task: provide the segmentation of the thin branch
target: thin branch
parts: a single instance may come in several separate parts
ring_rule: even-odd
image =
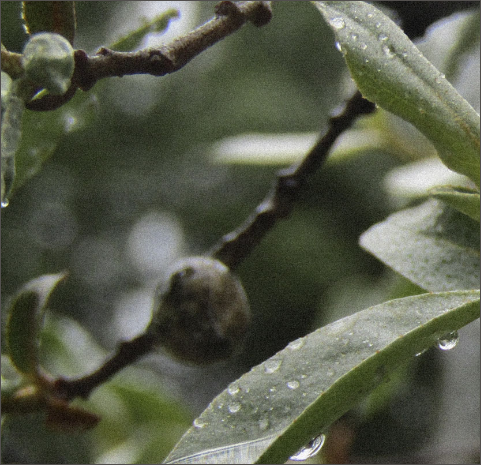
[[[212,249],[211,255],[227,264],[232,269],[236,268],[275,224],[278,219],[286,217],[292,210],[299,193],[311,175],[322,165],[335,141],[340,134],[351,126],[357,117],[374,111],[374,104],[362,98],[360,93],[356,92],[341,110],[339,114],[330,118],[329,128],[302,161],[279,173],[276,185],[266,198],[256,209],[254,214],[237,230],[223,237],[220,243]],[[147,354],[152,350],[156,343],[156,337],[150,332],[146,332],[130,341],[122,342],[115,353],[101,366],[94,373],[75,379],[60,378],[54,381],[53,388],[55,395],[64,400],[69,401],[77,397],[87,398],[94,389],[108,380],[121,370]]]
[[[139,336],[129,341],[120,343],[115,353],[101,366],[94,372],[88,375],[74,379],[60,378],[54,381],[53,390],[57,396],[64,400],[69,401],[77,397],[87,398],[94,389],[108,380],[124,368],[135,362],[135,361],[151,352],[155,343],[155,337],[150,333],[144,333]]]
[[[165,45],[157,49],[147,49],[134,52],[117,52],[103,47],[93,56],[89,56],[82,50],[75,50],[75,68],[71,87],[67,93],[68,99],[64,96],[55,96],[49,95],[43,98],[29,102],[26,107],[31,110],[43,111],[56,109],[73,97],[77,88],[87,91],[92,88],[98,80],[109,77],[119,77],[136,74],[150,74],[156,76],[162,76],[178,71],[195,57],[208,48],[239,29],[249,21],[259,28],[270,21],[272,14],[270,1],[247,1],[241,2],[223,1],[215,6],[215,17],[203,25],[184,36],[175,40],[171,44]]]
[[[301,161],[278,173],[277,182],[265,198],[257,207],[252,215],[237,229],[223,237],[210,251],[210,255],[223,262],[232,270],[236,269],[279,219],[287,217],[291,212],[302,188],[306,185],[308,179],[322,165],[338,136],[352,125],[358,116],[371,113],[375,110],[374,104],[362,98],[361,94],[357,91],[340,110],[336,115],[331,117],[327,131],[305,157]]]

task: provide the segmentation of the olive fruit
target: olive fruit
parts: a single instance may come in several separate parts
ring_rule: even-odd
[[[174,264],[168,281],[160,285],[156,290],[152,320],[147,331],[154,335],[156,342],[177,358],[186,362],[198,364],[208,364],[228,358],[240,348],[250,322],[250,310],[245,292],[238,278],[221,262],[212,258],[199,256],[185,258]]]

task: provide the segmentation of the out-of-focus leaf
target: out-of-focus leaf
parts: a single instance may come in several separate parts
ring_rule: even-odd
[[[94,120],[97,112],[97,99],[95,95],[90,93],[77,92],[74,98],[67,104],[56,110],[47,112],[37,112],[28,110],[24,112],[22,123],[22,136],[19,148],[16,154],[16,177],[13,191],[21,187],[26,181],[37,173],[54,152],[61,139],[70,132],[84,128]]]
[[[358,1],[345,2],[314,2],[333,30],[353,78],[365,97],[391,112],[410,122],[432,141],[444,163],[451,169],[467,176],[479,185],[480,177],[480,126],[479,115],[458,93],[439,71],[425,58],[397,25],[373,5]]]
[[[22,17],[25,22],[25,28],[28,34],[34,34],[42,32],[51,32],[59,34],[64,37],[73,45],[75,34],[76,24],[75,1],[26,1],[22,3]]]
[[[393,300],[370,308],[337,321],[291,343],[283,350],[242,376],[221,393],[195,421],[165,461],[169,463],[283,463],[312,438],[320,433],[383,381],[387,380],[391,372],[419,352],[433,345],[440,337],[465,325],[479,317],[479,291],[465,291],[434,294],[425,294]]]
[[[472,190],[447,186],[442,186],[434,188],[430,191],[430,195],[443,201],[459,211],[467,215],[476,221],[480,222],[480,196],[479,192]]]
[[[480,237],[479,224],[467,216],[434,199],[430,199],[422,205],[393,214],[384,221],[373,226],[360,237],[360,245],[392,268],[416,284],[429,291],[435,292],[478,288],[480,279],[479,261],[480,255]]]
[[[383,185],[386,191],[396,200],[408,202],[417,199],[425,197],[429,194],[429,190],[441,185],[449,184],[466,187],[473,184],[468,178],[447,168],[437,156],[432,158],[422,159],[411,163],[394,168],[384,178]]]
[[[35,279],[26,284],[13,299],[9,309],[9,318],[8,318],[6,335],[10,358],[17,369],[24,374],[35,378],[39,373],[39,336],[41,319],[50,294],[61,280],[65,277],[65,273],[58,273],[60,274],[45,275]]]
[[[173,9],[169,9],[144,24],[139,28],[123,37],[112,44],[108,47],[117,51],[131,51],[139,47],[144,37],[150,33],[160,33],[166,30],[169,24],[171,19],[178,18],[179,14],[178,10]]]

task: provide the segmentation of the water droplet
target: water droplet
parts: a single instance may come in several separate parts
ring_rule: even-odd
[[[335,29],[339,30],[344,28],[345,26],[345,21],[340,17],[330,18],[330,23]]]
[[[287,347],[292,350],[297,350],[303,346],[304,344],[304,339],[300,338],[296,340],[289,343]]]
[[[359,36],[359,35],[355,33],[351,33],[351,35],[350,35],[352,40],[354,41],[358,41],[357,40]]]
[[[264,419],[259,420],[258,425],[259,423],[259,429],[262,431],[264,431],[268,429],[269,425],[269,420],[266,418],[262,418]]]
[[[342,53],[345,54],[345,52],[340,43],[341,42],[336,41],[335,44],[336,49]]]
[[[232,383],[228,388],[227,390],[229,394],[233,396],[233,395],[237,394],[240,390],[239,386],[235,383]]]
[[[445,77],[446,77],[444,73],[441,73],[440,76],[441,79],[445,79]]]
[[[320,451],[324,444],[325,440],[325,434],[321,434],[314,438],[305,446],[301,449],[294,455],[290,457],[290,460],[299,461],[304,461],[314,456]]]
[[[193,422],[193,426],[198,429],[203,428],[208,425],[207,424],[207,423],[200,419],[201,418],[196,418]]]
[[[378,21],[375,25],[376,28],[380,28],[381,27],[381,23],[379,22]]]
[[[240,403],[236,402],[234,402],[228,405],[228,409],[230,413],[234,413],[238,412],[241,408],[242,407]]]
[[[382,48],[382,50],[385,56],[387,56],[389,58],[393,58],[395,55],[390,47],[386,45],[385,44]]]
[[[300,385],[300,383],[296,380],[292,380],[294,381],[289,381],[287,382],[287,386],[288,388],[293,390],[297,389]]]
[[[332,368],[329,368],[326,373],[328,377],[330,377],[334,376],[335,372]]]
[[[406,58],[408,55],[408,54],[407,50],[404,49],[401,53],[402,57]]]
[[[378,40],[380,41],[384,41],[388,39],[388,36],[386,34],[382,33],[381,32],[378,36]]]
[[[453,349],[457,344],[459,340],[459,336],[457,332],[458,331],[454,331],[449,333],[442,337],[437,341],[437,345],[440,350],[447,351]]]
[[[280,367],[282,363],[282,359],[269,359],[264,363],[264,367],[265,373],[270,374],[275,373]]]
[[[362,44],[361,42],[360,47],[362,50],[366,50],[367,48],[367,44],[363,43]]]
[[[1,202],[1,208],[6,208],[9,204],[9,200],[5,197],[4,197]]]
[[[72,131],[75,127],[77,123],[77,118],[71,114],[67,114],[64,118],[64,129],[67,133]]]

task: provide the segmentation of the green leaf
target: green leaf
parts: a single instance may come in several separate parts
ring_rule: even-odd
[[[25,23],[25,29],[28,34],[34,34],[42,32],[51,32],[59,34],[66,38],[73,46],[76,26],[75,1],[27,1],[22,3],[22,17]]]
[[[426,59],[398,26],[374,6],[361,1],[346,1],[342,2],[314,2],[334,31],[337,40],[353,78],[364,96],[380,106],[410,122],[432,141],[444,163],[451,169],[467,176],[479,185],[480,179],[480,128],[479,115],[458,93],[439,71]]]
[[[196,420],[167,458],[166,463],[283,463],[312,438],[324,430],[339,417],[358,403],[364,396],[389,377],[396,368],[433,344],[445,334],[458,329],[479,317],[479,291],[463,291],[434,294],[425,294],[398,299],[378,305],[337,321],[291,343],[283,350],[245,374],[220,394]]]
[[[117,51],[131,51],[140,46],[143,39],[148,33],[160,33],[167,29],[171,19],[178,18],[179,14],[178,10],[173,9],[169,9],[144,24],[139,28],[123,37],[112,44],[108,47]]]
[[[480,196],[479,192],[473,190],[456,187],[444,186],[438,186],[429,191],[430,195],[445,202],[454,208],[470,217],[476,221],[480,222]]]
[[[480,275],[479,266],[480,250],[479,245],[480,237],[479,224],[465,215],[434,199],[431,199],[419,206],[393,214],[384,221],[373,226],[360,237],[360,245],[399,273],[424,289],[434,292],[479,288]]]
[[[9,354],[13,364],[21,373],[36,378],[39,374],[39,356],[38,352],[39,344],[39,334],[42,317],[50,294],[61,280],[65,277],[65,273],[45,275],[35,279],[26,284],[13,299],[9,309],[9,315],[7,324],[6,337],[9,350]]]

